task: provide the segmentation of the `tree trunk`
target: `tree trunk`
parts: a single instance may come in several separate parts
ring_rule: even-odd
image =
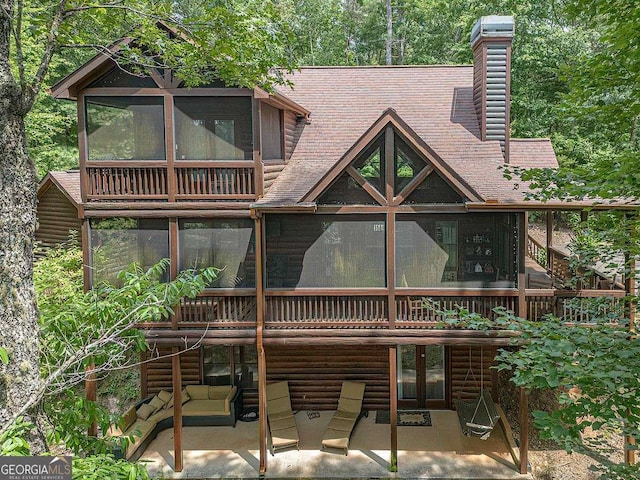
[[[0,425],[5,425],[38,391],[40,387],[38,324],[32,275],[33,269],[33,243],[36,220],[36,176],[34,166],[27,153],[24,120],[26,112],[22,90],[13,77],[10,66],[10,38],[13,1],[1,0],[4,14],[0,16],[0,345],[7,350],[9,362],[6,366],[0,361]],[[28,440],[35,455],[47,449],[41,429],[42,420],[40,407],[30,412],[27,419],[37,426]]]
[[[391,0],[386,0],[386,24],[387,28],[386,41],[386,65],[392,65],[392,54],[393,32],[393,26],[392,9]]]

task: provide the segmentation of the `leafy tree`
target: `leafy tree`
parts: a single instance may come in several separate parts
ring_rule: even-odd
[[[474,329],[482,331],[501,330],[516,332],[515,348],[500,349],[497,357],[498,369],[511,371],[513,383],[528,390],[549,389],[555,393],[559,407],[554,412],[533,411],[534,422],[542,438],[554,440],[568,452],[579,452],[590,456],[598,462],[596,469],[604,480],[627,480],[640,478],[640,465],[630,466],[612,461],[612,454],[620,445],[613,446],[605,442],[612,432],[638,438],[640,421],[640,406],[636,403],[640,384],[640,339],[629,331],[619,309],[603,308],[602,299],[595,299],[589,324],[567,324],[564,320],[549,316],[538,322],[518,318],[511,312],[498,308],[496,320],[490,320],[461,308],[442,312],[445,326]],[[596,436],[587,434],[589,430],[595,431]]]
[[[23,406],[35,407],[32,399],[39,399],[45,388],[39,374],[38,328],[32,280],[33,257],[32,252],[35,225],[36,171],[28,150],[25,121],[55,64],[54,59],[74,48],[93,53],[108,53],[109,43],[126,34],[136,40],[120,51],[114,60],[136,74],[150,68],[170,68],[190,85],[206,82],[216,76],[231,84],[253,86],[259,83],[268,86],[281,80],[279,72],[271,68],[275,66],[289,67],[293,62],[286,46],[288,35],[280,20],[279,12],[271,1],[253,0],[191,5],[169,0],[114,2],[59,0],[0,0],[2,11],[0,18],[0,117],[0,219],[0,347],[11,348],[9,364],[0,364],[0,389],[7,394],[0,396],[0,425],[7,425],[20,411],[30,417],[37,409],[27,412]],[[42,434],[29,438],[33,453],[47,449]],[[180,34],[172,36],[159,22]],[[30,418],[37,426],[38,418]]]
[[[192,270],[183,272],[173,281],[164,284],[160,281],[169,262],[167,258],[145,272],[135,263],[119,274],[119,287],[105,284],[83,293],[82,276],[82,253],[76,245],[48,251],[35,265],[35,280],[40,316],[40,341],[43,351],[40,368],[43,378],[41,389],[28,398],[26,402],[0,429],[0,435],[5,434],[15,421],[43,400],[49,428],[50,443],[62,444],[76,452],[103,452],[111,446],[98,439],[87,436],[88,428],[96,421],[104,432],[116,419],[95,403],[78,396],[74,387],[85,380],[87,367],[91,367],[94,375],[99,379],[116,369],[126,369],[136,364],[130,352],[146,350],[146,343],[143,333],[134,327],[138,322],[167,320],[173,312],[172,308],[184,297],[192,298],[217,276],[217,270],[212,268],[198,273]]]

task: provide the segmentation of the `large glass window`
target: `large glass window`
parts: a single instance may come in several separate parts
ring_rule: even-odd
[[[86,97],[86,109],[88,156],[89,161],[106,160],[165,160],[164,114],[163,99],[159,97],[125,97]]]
[[[179,221],[179,269],[215,267],[221,269],[216,280],[209,286],[212,288],[248,288],[255,287],[255,248],[254,225],[253,221],[249,219],[194,219]]]
[[[385,223],[384,216],[324,215],[268,215],[266,221],[266,258],[267,284],[269,288],[290,287],[314,288],[353,288],[382,287],[386,286]]]
[[[175,97],[176,159],[181,160],[251,160],[253,156],[252,121],[251,97]]]
[[[169,257],[168,220],[159,219],[110,218],[106,219],[90,219],[90,245],[92,282],[94,286],[104,282],[117,285],[117,274],[128,267],[132,262],[137,262],[144,268],[149,268],[160,260]],[[164,276],[163,280],[167,281],[169,274],[167,269]]]
[[[396,225],[396,286],[421,288],[438,287],[510,288],[516,287],[517,261],[517,223],[515,214],[488,214],[434,215],[398,215]]]
[[[232,346],[203,346],[203,360],[204,374],[203,383],[210,385],[235,385],[241,388],[248,389],[257,388],[258,384],[257,355],[256,347],[254,345]]]

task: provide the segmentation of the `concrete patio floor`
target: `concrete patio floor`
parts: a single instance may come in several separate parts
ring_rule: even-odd
[[[431,410],[432,426],[419,427],[415,426],[398,427],[398,473],[389,473],[389,452],[390,440],[389,425],[375,423],[375,412],[370,412],[369,417],[361,420],[352,435],[348,457],[338,453],[321,452],[320,448],[322,436],[333,412],[321,412],[319,417],[310,419],[306,411],[297,412],[296,418],[300,439],[300,452],[294,449],[277,453],[274,457],[268,453],[266,478],[418,478],[441,479],[531,479],[530,475],[518,475],[501,429],[495,429],[488,440],[464,437],[461,432],[456,412]],[[173,429],[165,430],[151,443],[140,461],[146,461],[150,475],[157,478],[258,478],[259,463],[258,422],[244,423],[239,421],[235,427],[185,427],[183,431],[184,453],[184,470],[180,473],[173,472]]]

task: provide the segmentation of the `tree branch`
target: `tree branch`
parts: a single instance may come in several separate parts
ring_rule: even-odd
[[[67,0],[59,0],[54,12],[44,45],[44,49],[38,69],[34,77],[29,86],[22,91],[22,111],[25,115],[30,110],[41,87],[48,70],[56,46],[56,42],[60,26],[64,18],[63,17]]]
[[[19,80],[21,91],[24,92],[26,88],[24,58],[22,44],[22,29],[23,9],[24,5],[23,0],[18,0],[17,4],[16,23],[15,27],[13,29],[13,33],[16,46],[16,52],[17,64],[19,75]]]

